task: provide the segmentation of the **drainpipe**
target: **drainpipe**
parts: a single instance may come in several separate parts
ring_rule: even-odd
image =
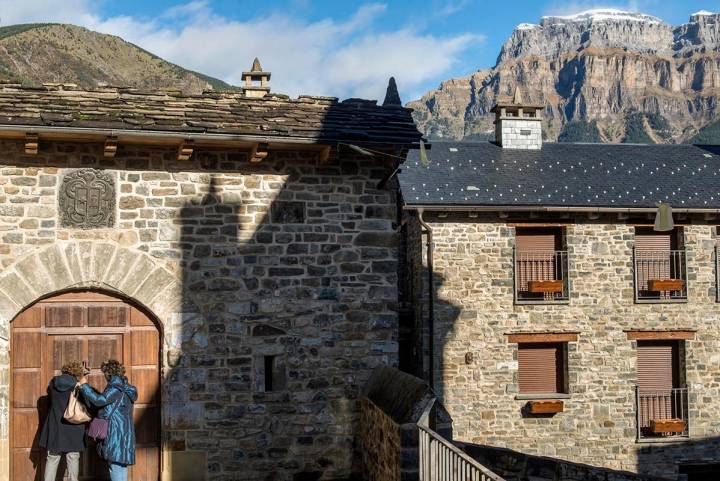
[[[434,248],[432,228],[423,220],[423,209],[417,209],[418,217],[420,225],[425,229],[423,233],[427,235],[427,240],[426,244],[427,252],[428,278],[428,322],[429,340],[428,344],[429,362],[429,386],[434,389],[434,281],[433,258],[433,248]]]

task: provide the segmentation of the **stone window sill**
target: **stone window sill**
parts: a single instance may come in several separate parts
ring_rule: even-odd
[[[646,438],[636,439],[636,444],[665,444],[672,443],[685,442],[690,441],[690,436],[667,436],[669,437],[655,438]]]
[[[570,395],[563,393],[548,393],[546,394],[519,394],[515,396],[515,400],[541,400],[564,399],[570,399]]]
[[[545,301],[537,300],[539,301],[527,300],[516,300],[515,303],[517,305],[569,305],[571,301],[567,300],[549,301]]]

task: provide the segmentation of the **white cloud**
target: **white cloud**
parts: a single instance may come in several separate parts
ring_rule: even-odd
[[[387,7],[383,4],[373,3],[362,5],[349,19],[339,20],[329,18],[309,22],[281,14],[274,14],[238,21],[215,14],[206,1],[195,1],[168,9],[159,19],[146,20],[131,16],[102,17],[89,0],[66,0],[62,2],[47,0],[28,0],[21,4],[6,0],[0,0],[3,24],[55,21],[79,24],[91,29],[119,36],[173,63],[220,78],[232,84],[240,84],[242,71],[249,68],[255,55],[259,57],[264,68],[272,71],[271,85],[274,91],[296,96],[301,93],[344,97],[355,96],[382,100],[389,76],[396,76],[404,100],[410,100],[452,73],[462,54],[470,47],[484,40],[481,35],[463,34],[439,37],[406,26],[390,31],[381,29],[378,24]]]

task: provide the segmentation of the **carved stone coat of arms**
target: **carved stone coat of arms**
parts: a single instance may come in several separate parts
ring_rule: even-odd
[[[81,169],[66,174],[63,179],[59,194],[59,202],[60,222],[62,227],[69,227],[87,229],[94,228],[113,227],[115,218],[115,184],[113,178],[108,173],[93,169]]]

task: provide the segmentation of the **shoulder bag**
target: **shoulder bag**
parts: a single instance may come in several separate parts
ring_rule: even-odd
[[[84,404],[78,397],[78,389],[76,386],[71,394],[65,411],[63,417],[66,421],[72,424],[83,424],[89,422],[92,418],[89,414],[87,408]]]
[[[108,435],[108,429],[109,421],[125,395],[125,392],[121,390],[121,396],[114,404],[112,409],[106,418],[95,417],[90,424],[88,429],[87,436],[97,441],[101,441],[106,439]]]

